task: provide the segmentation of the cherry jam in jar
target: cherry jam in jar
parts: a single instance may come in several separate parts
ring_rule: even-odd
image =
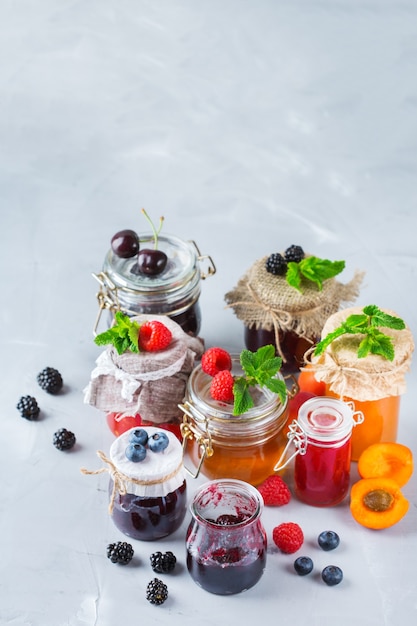
[[[197,491],[191,504],[192,519],[189,525],[186,536],[187,568],[193,580],[205,590],[213,594],[226,595],[237,594],[254,586],[260,579],[266,566],[267,538],[261,519],[263,504],[260,494],[254,487],[242,481],[227,479],[206,482]]]
[[[165,430],[163,431],[168,439],[169,443],[167,448],[161,451],[153,451],[147,448],[144,460],[137,462],[130,461],[125,454],[130,441],[129,436],[138,428],[133,428],[120,435],[113,443],[110,449],[110,459],[111,466],[109,488],[110,508],[112,519],[116,527],[126,535],[135,539],[149,541],[163,538],[175,532],[184,520],[187,508],[187,491],[182,462],[182,445],[174,434]],[[139,428],[146,431],[149,437],[162,431],[156,427],[144,427]]]
[[[289,374],[298,372],[304,361],[304,355],[316,342],[318,338],[310,338],[302,337],[292,331],[278,331],[280,352],[283,357],[282,371]],[[254,352],[261,347],[269,344],[274,345],[278,354],[279,354],[276,342],[276,335],[274,329],[269,330],[262,328],[256,328],[254,325],[250,326],[244,325],[244,340],[246,348]]]
[[[103,309],[109,310],[111,314],[109,322],[111,323],[115,312],[119,310],[130,316],[143,315],[166,315],[179,324],[185,332],[197,336],[201,326],[201,312],[199,302],[202,280],[215,273],[216,269],[210,256],[201,255],[195,242],[185,241],[171,235],[164,236],[160,235],[158,239],[158,248],[169,257],[165,269],[157,275],[149,275],[137,272],[137,257],[121,258],[109,250],[104,261],[102,271],[93,275],[100,284],[100,289],[97,295],[99,310],[94,329],[96,333]],[[153,248],[153,234],[141,236],[140,248]],[[207,269],[201,272],[200,265],[204,260],[207,264]]]
[[[363,421],[363,413],[354,410],[352,404],[328,397],[314,397],[304,402],[299,409],[298,418],[290,424],[288,436],[289,444],[293,443],[296,450],[287,462],[294,457],[294,473],[295,495],[301,501],[307,504],[320,507],[333,506],[341,502],[348,493],[350,480],[351,450],[351,437],[353,427]],[[274,470],[282,469],[285,465],[279,462]]]

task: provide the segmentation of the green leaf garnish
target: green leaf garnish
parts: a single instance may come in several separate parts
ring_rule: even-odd
[[[306,279],[316,284],[320,292],[323,287],[323,281],[333,277],[342,272],[345,267],[345,261],[332,261],[312,256],[304,258],[298,263],[292,261],[288,263],[286,275],[287,283],[301,292],[302,278]]]
[[[368,305],[362,309],[363,313],[350,315],[346,319],[341,325],[321,340],[317,345],[314,351],[315,356],[320,356],[335,339],[345,334],[362,334],[364,336],[359,345],[357,353],[358,358],[363,358],[370,354],[377,354],[390,361],[393,361],[395,355],[393,342],[391,337],[380,331],[380,327],[402,330],[406,327],[404,322],[401,318],[395,317],[383,312],[375,305]]]
[[[115,323],[111,328],[96,336],[94,340],[97,345],[100,346],[111,344],[114,346],[119,355],[129,350],[135,353],[139,353],[138,340],[140,326],[137,321],[132,321],[128,316],[119,311],[117,311],[115,315]]]
[[[247,350],[243,350],[240,355],[240,361],[244,375],[235,378],[234,386],[233,390],[234,394],[234,400],[233,415],[240,415],[254,406],[254,402],[249,390],[250,387],[258,385],[267,388],[278,395],[282,404],[284,404],[287,396],[287,389],[284,381],[275,377],[282,365],[282,359],[275,356],[275,347],[270,345],[260,347],[256,352]]]

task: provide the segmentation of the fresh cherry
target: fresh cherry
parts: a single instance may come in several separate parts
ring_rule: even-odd
[[[136,232],[130,229],[126,229],[118,232],[112,237],[111,242],[111,247],[115,255],[121,258],[130,258],[138,254],[139,250],[139,238]]]
[[[148,249],[144,249],[139,252],[136,266],[131,271],[135,273],[140,273],[148,275],[158,275],[164,270],[167,264],[167,255],[162,250]]]

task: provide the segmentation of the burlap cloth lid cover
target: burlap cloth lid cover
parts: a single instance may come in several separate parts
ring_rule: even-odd
[[[246,326],[269,331],[275,330],[275,342],[279,353],[284,358],[280,350],[279,331],[286,332],[290,331],[313,342],[320,334],[324,324],[328,317],[339,309],[342,302],[352,302],[357,298],[364,273],[356,271],[351,281],[344,285],[333,278],[325,280],[321,292],[315,284],[308,281],[302,281],[302,292],[289,285],[286,280],[285,276],[279,276],[268,273],[265,266],[268,255],[257,260],[239,281],[235,288],[225,295],[225,299],[229,307],[233,309],[238,319],[242,320]]]
[[[392,338],[395,353],[394,360],[390,361],[379,355],[369,354],[363,358],[358,358],[357,354],[358,346],[364,335],[343,335],[333,341],[322,355],[310,359],[315,372],[316,379],[329,385],[330,390],[339,396],[361,401],[371,401],[403,394],[406,389],[405,374],[410,368],[414,345],[413,336],[407,325],[404,330],[399,330],[381,327],[380,331]],[[329,318],[323,328],[322,333],[323,338],[340,326],[350,314],[363,314],[362,307],[356,306],[339,311]],[[396,313],[387,309],[381,309],[387,314],[398,317]]]
[[[132,318],[140,324],[152,320],[159,320],[169,328],[172,334],[172,340],[168,348],[160,351],[132,353],[128,351],[120,356],[114,347],[110,346],[98,357],[95,368],[91,374],[90,382],[84,391],[84,402],[106,412],[128,412],[132,414],[139,413],[143,420],[160,423],[179,420],[181,413],[177,404],[183,401],[187,380],[194,366],[196,357],[200,357],[205,347],[202,339],[186,334],[178,324],[166,316],[148,315],[140,315]]]

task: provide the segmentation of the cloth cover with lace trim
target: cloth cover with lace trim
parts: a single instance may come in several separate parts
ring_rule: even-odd
[[[104,412],[127,412],[133,414],[139,413],[142,419],[157,424],[167,422],[181,422],[182,414],[177,405],[183,401],[188,378],[194,367],[196,358],[200,358],[204,350],[203,339],[186,334],[178,324],[166,316],[141,315],[131,318],[140,324],[152,320],[158,320],[167,326],[173,335],[169,347],[161,351],[133,353],[129,351],[119,355],[113,346],[108,346],[99,356],[90,377],[90,381],[84,392],[84,402]]]

